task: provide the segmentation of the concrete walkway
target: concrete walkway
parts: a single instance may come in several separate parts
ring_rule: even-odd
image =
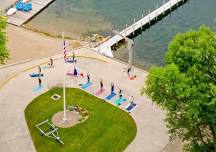
[[[100,55],[90,50],[82,48],[84,49],[76,50],[76,55],[80,56],[78,60],[77,66],[82,73],[90,72],[93,83],[93,86],[86,91],[94,94],[99,88],[99,80],[103,79],[105,85],[106,91],[100,98],[104,98],[110,91],[110,83],[114,82],[117,88],[121,88],[124,92],[126,97],[133,95],[138,106],[131,114],[135,121],[138,129],[135,140],[127,147],[126,152],[160,152],[168,142],[168,136],[164,121],[165,113],[156,106],[146,97],[140,95],[140,89],[143,85],[147,73],[139,68],[134,69],[134,73],[138,76],[135,80],[129,80],[126,73],[123,73],[123,70],[126,65],[117,61]],[[45,86],[44,90],[40,92],[33,92],[33,88],[37,86],[38,82],[37,79],[33,79],[29,77],[29,73],[37,72],[37,65],[48,61],[48,59],[40,59],[42,60],[33,61],[0,69],[0,82],[2,82],[6,79],[8,79],[0,89],[0,151],[7,152],[33,152],[35,149],[30,136],[24,116],[24,110],[28,103],[30,103],[34,98],[55,86],[62,86],[63,78],[63,71],[64,71],[62,58],[54,61],[55,67],[50,69],[43,69],[43,64],[42,67],[43,76],[42,81]],[[67,87],[78,87],[78,83],[85,83],[87,79],[67,77]],[[71,71],[73,68],[72,64],[66,64],[67,71]],[[127,102],[119,107],[120,108],[125,108]],[[110,102],[113,103],[115,99]],[[61,56],[55,56],[58,58]]]

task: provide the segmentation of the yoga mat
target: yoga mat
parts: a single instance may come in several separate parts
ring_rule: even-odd
[[[107,100],[111,100],[115,95],[116,97],[116,93],[112,93],[105,98]]]
[[[67,60],[68,63],[76,63],[78,61],[76,60]]]
[[[50,69],[55,67],[53,66],[48,66],[50,65],[46,66],[43,66],[43,69]]]
[[[134,80],[136,77],[134,75],[133,77],[129,77],[130,80]]]
[[[42,91],[44,87],[43,88],[43,84],[41,87],[37,86],[34,88],[33,87],[33,92],[37,93],[38,92]]]
[[[123,104],[122,103],[127,101],[128,100],[124,98],[120,98],[114,101],[116,102],[113,102],[117,105]]]
[[[70,76],[74,77],[72,76],[76,77],[80,77],[84,78],[84,74],[82,73],[77,74],[79,75],[74,75],[73,73],[69,72],[65,75]]]
[[[33,78],[38,77],[43,77],[43,74],[39,74],[33,73],[28,75],[31,75],[29,76]]]
[[[133,105],[129,105],[126,109],[127,111],[131,111],[132,109],[136,107],[136,105],[132,106]]]
[[[126,106],[125,110],[126,108],[126,111],[131,112],[136,108],[137,104],[133,105],[130,105]]]
[[[95,94],[97,96],[101,95],[105,90],[106,89],[102,89],[98,90]]]
[[[75,75],[72,73],[68,72],[67,75],[69,76],[73,76],[78,77],[80,75]]]
[[[89,88],[92,84],[92,82],[88,82],[90,83],[86,83],[81,86],[81,88],[85,90],[85,89]]]

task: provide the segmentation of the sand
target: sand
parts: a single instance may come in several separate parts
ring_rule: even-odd
[[[8,35],[8,48],[10,53],[10,57],[6,62],[6,64],[11,64],[25,60],[31,60],[38,59],[51,56],[62,53],[62,42],[61,38],[56,38],[48,36],[45,35],[41,33],[37,33],[30,30],[25,29],[21,27],[17,27],[12,25],[8,25],[6,31]],[[66,40],[67,45],[67,49],[70,50],[75,47],[79,47],[79,44],[84,45],[90,45],[86,42],[80,42],[76,40]]]

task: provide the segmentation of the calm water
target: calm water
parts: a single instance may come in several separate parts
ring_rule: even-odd
[[[162,5],[162,0],[55,0],[51,5],[26,25],[44,32],[47,32],[58,35],[64,30],[68,36],[76,38],[89,33],[96,33],[111,34],[111,29],[122,29],[126,23],[130,25],[133,21],[133,18],[139,19],[142,13],[147,15],[148,9],[154,9],[157,3]],[[137,66],[147,69],[150,65],[163,65],[163,58],[169,42],[173,37],[177,33],[186,31],[190,29],[194,29],[203,24],[213,26],[216,15],[216,0],[191,0],[170,14],[146,31],[134,38],[135,43],[133,57],[133,63]],[[126,61],[128,60],[128,53],[123,45],[117,52],[114,52],[114,56],[119,59]]]

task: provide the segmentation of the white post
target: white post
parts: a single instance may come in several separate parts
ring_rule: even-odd
[[[135,33],[135,28],[134,30],[135,23],[135,19],[134,17],[134,21],[133,30],[133,36]]]
[[[157,17],[158,13],[157,11],[158,7],[158,3],[156,6],[156,19],[157,21]]]
[[[170,10],[171,12],[171,8],[172,4],[170,0],[170,2]]]
[[[128,64],[129,62],[129,67],[131,67],[132,63],[132,49],[133,48],[129,49],[129,57]]]
[[[142,20],[141,21],[141,31],[143,28]],[[143,19],[144,16],[142,12],[142,19]]]
[[[141,30],[143,30],[143,25],[141,20]]]
[[[151,10],[149,8],[149,27],[150,25],[150,14]]]
[[[64,109],[63,117],[62,121],[65,122],[63,121],[67,121],[66,114],[66,93],[65,89],[66,85],[66,64],[64,58],[64,53],[63,54],[63,58],[64,64],[63,62],[64,66],[64,73],[63,71],[64,76],[63,91],[63,111]],[[64,47],[67,47],[65,46],[64,45],[64,32],[62,32],[62,36],[63,50],[64,51]]]
[[[127,45],[129,46],[127,46],[129,53],[129,58],[128,62],[130,69],[132,65],[132,58],[133,44],[134,44],[133,40],[129,39],[127,41]]]
[[[165,4],[164,6],[165,2],[164,0],[163,1],[163,14],[165,14]]]
[[[126,35],[127,27],[127,23],[126,25],[125,32],[125,36],[128,36]]]

